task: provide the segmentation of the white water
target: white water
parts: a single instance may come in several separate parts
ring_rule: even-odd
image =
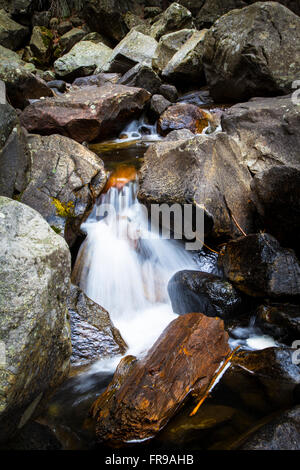
[[[113,140],[115,143],[119,143],[139,140],[140,141],[145,141],[150,142],[160,140],[163,138],[158,134],[157,127],[157,122],[153,124],[149,124],[143,114],[140,118],[132,121],[126,126],[120,134],[119,138]]]
[[[114,324],[120,331],[129,348],[126,354],[142,355],[150,348],[168,324],[177,317],[172,310],[167,291],[167,285],[169,280],[174,273],[182,269],[195,269],[196,266],[189,252],[185,251],[183,246],[176,242],[155,237],[155,239],[149,238],[148,222],[147,218],[136,198],[137,184],[131,181],[120,190],[114,187],[100,197],[99,204],[95,206],[93,211],[86,222],[81,228],[87,233],[87,238],[81,248],[78,258],[80,277],[80,286],[90,298],[105,308],[109,313]],[[111,216],[101,217],[100,210],[106,204],[110,204],[115,208],[117,215],[116,219]],[[101,368],[114,367],[116,360],[103,362]],[[132,239],[135,234],[139,234],[137,240]]]

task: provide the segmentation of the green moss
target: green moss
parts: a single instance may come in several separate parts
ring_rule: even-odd
[[[51,225],[51,227],[55,233],[60,234],[61,234],[62,230],[55,226]]]
[[[52,204],[56,205],[55,206],[57,215],[64,218],[73,217],[75,217],[74,210],[74,202],[72,201],[67,202],[69,203],[63,203],[56,198],[52,198]]]

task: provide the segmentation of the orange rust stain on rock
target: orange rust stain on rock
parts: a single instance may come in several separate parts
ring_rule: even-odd
[[[108,191],[111,187],[115,187],[119,190],[123,188],[127,183],[136,179],[137,172],[136,167],[132,166],[121,165],[115,169],[112,173],[109,178],[104,189],[104,193]]]

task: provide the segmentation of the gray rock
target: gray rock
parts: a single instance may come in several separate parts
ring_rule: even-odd
[[[73,79],[81,76],[90,75],[97,69],[102,69],[111,57],[112,51],[109,47],[101,43],[96,43],[89,41],[81,41],[76,44],[73,47],[68,53],[58,59],[54,63],[54,69],[57,76],[69,79]]]
[[[165,140],[171,141],[184,140],[190,139],[195,137],[195,133],[194,135],[190,130],[186,129],[181,129],[179,130],[175,130],[170,132],[165,138]]]
[[[0,45],[10,49],[15,50],[19,49],[23,44],[29,34],[29,29],[17,23],[13,20],[10,17],[4,10],[0,10]]]
[[[188,28],[194,28],[193,20],[191,12],[181,5],[177,3],[172,3],[163,14],[159,20],[152,25],[151,30],[151,34],[157,41],[164,35],[171,32],[177,31],[181,29]]]
[[[59,40],[59,45],[57,46],[61,49],[61,53],[64,54],[70,51],[75,44],[82,40],[86,40],[84,41],[90,40],[86,38],[86,32],[79,28],[73,28],[61,36]]]
[[[166,84],[162,84],[159,91],[161,95],[163,95],[165,98],[173,103],[177,101],[178,97],[178,92],[175,86],[174,85]]]
[[[300,18],[283,6],[275,2],[259,2],[239,10],[234,10],[220,18],[207,33],[205,40],[205,51],[203,59],[207,81],[214,99],[223,103],[226,99],[236,101],[248,99],[253,96],[258,96],[286,94],[292,91],[292,83],[300,77]]]
[[[114,49],[108,63],[97,68],[97,71],[116,72],[126,73],[130,68],[139,63],[151,66],[152,61],[157,45],[156,40],[151,37],[134,30],[131,30],[125,37]]]
[[[150,110],[151,114],[155,116],[157,119],[171,104],[171,102],[166,99],[161,95],[157,94],[154,94],[151,99],[150,106]]]
[[[96,75],[91,75],[87,77],[80,77],[75,79],[73,83],[73,86],[77,86],[81,87],[86,86],[94,86],[92,85],[103,86],[109,83],[114,84],[118,83],[121,77],[121,74],[113,73],[100,73]]]
[[[160,39],[154,56],[152,62],[153,67],[158,70],[161,71],[166,67],[168,63],[185,42],[196,32],[196,30],[190,29],[183,29],[178,31],[164,35]]]
[[[28,421],[44,394],[61,382],[68,372],[71,352],[70,329],[67,317],[67,299],[70,283],[70,252],[64,240],[53,232],[45,220],[34,210],[16,201],[1,196],[0,201],[0,235],[2,248],[0,258],[0,289],[2,294],[0,298],[0,339],[3,343],[5,353],[2,357],[0,380],[0,440],[7,440]]]
[[[118,82],[119,84],[136,87],[143,88],[149,92],[149,93],[154,94],[158,92],[162,83],[159,77],[152,68],[146,65],[141,64],[137,64],[137,65],[124,74],[122,78]]]
[[[118,330],[113,326],[108,312],[90,299],[77,287],[72,284],[68,305],[71,322],[72,348],[72,353],[71,362],[73,367],[78,367],[83,366],[100,359],[122,355],[126,352],[127,347]]]

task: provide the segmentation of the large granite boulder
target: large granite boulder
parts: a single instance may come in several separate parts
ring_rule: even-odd
[[[205,51],[203,59],[207,81],[212,95],[217,102],[227,100],[240,101],[253,96],[269,96],[289,93],[292,89],[292,83],[300,77],[300,18],[283,6],[276,2],[259,2],[239,10],[234,10],[220,18],[209,31],[205,39]]]
[[[21,116],[21,124],[29,131],[44,134],[49,134],[58,133],[70,137],[79,142],[90,141],[112,137],[118,134],[129,120],[133,119],[141,114],[144,106],[151,96],[146,90],[138,88],[119,85],[106,84],[102,87],[95,86],[84,87],[80,89],[74,89],[67,94],[50,99],[42,100],[33,103],[25,109]]]
[[[290,166],[300,169],[300,162],[298,150],[300,146],[300,107],[292,100],[290,95],[286,96],[271,98],[257,98],[253,99],[248,102],[235,105],[223,113],[221,120],[222,128],[225,132],[235,138],[239,144],[242,151],[243,161],[248,167],[252,174],[264,171],[276,166]]]
[[[57,233],[64,235],[68,243],[72,245],[76,239],[81,223],[87,216],[92,207],[93,203],[104,187],[106,180],[106,174],[102,160],[95,154],[73,140],[59,135],[54,135],[43,137],[36,135],[28,136],[26,149],[27,157],[30,163],[25,188],[19,196],[20,201],[32,207],[40,213]]]
[[[167,423],[190,393],[196,394],[205,392],[221,363],[230,351],[227,334],[224,330],[223,322],[217,318],[209,318],[197,313],[190,313],[174,320],[165,330],[143,359],[137,360],[129,356],[121,361],[111,383],[106,390],[95,402],[92,410],[96,425],[96,433],[98,441],[120,444],[133,440],[138,440],[152,437]]]
[[[232,216],[246,232],[251,231],[253,223],[253,209],[249,202],[251,177],[247,169],[240,164],[241,154],[238,146],[233,139],[221,132],[214,135],[198,135],[191,139],[160,142],[151,146],[146,152],[140,174],[140,187],[138,195],[139,199],[148,206],[153,203],[158,204],[196,204],[204,209],[204,230],[206,234],[212,233],[214,237],[226,237],[239,236],[240,232],[236,225]]]
[[[0,10],[0,45],[9,49],[16,50],[20,48],[23,44],[29,34],[28,28],[21,25],[12,20],[8,14],[4,10]]]
[[[54,68],[56,75],[68,80],[72,80],[78,77],[89,75],[93,74],[95,70],[103,67],[109,59],[111,57],[112,51],[109,47],[102,43],[96,43],[89,41],[84,41],[82,40],[73,46],[69,52],[58,59],[54,63]]]
[[[0,298],[0,338],[2,349],[0,379],[0,440],[7,440],[17,430],[24,426],[45,394],[63,380],[68,372],[71,352],[70,329],[67,317],[67,299],[70,283],[70,252],[63,238],[58,236],[35,210],[5,197],[0,197],[0,235],[2,248],[0,258],[0,289],[2,294]]]

